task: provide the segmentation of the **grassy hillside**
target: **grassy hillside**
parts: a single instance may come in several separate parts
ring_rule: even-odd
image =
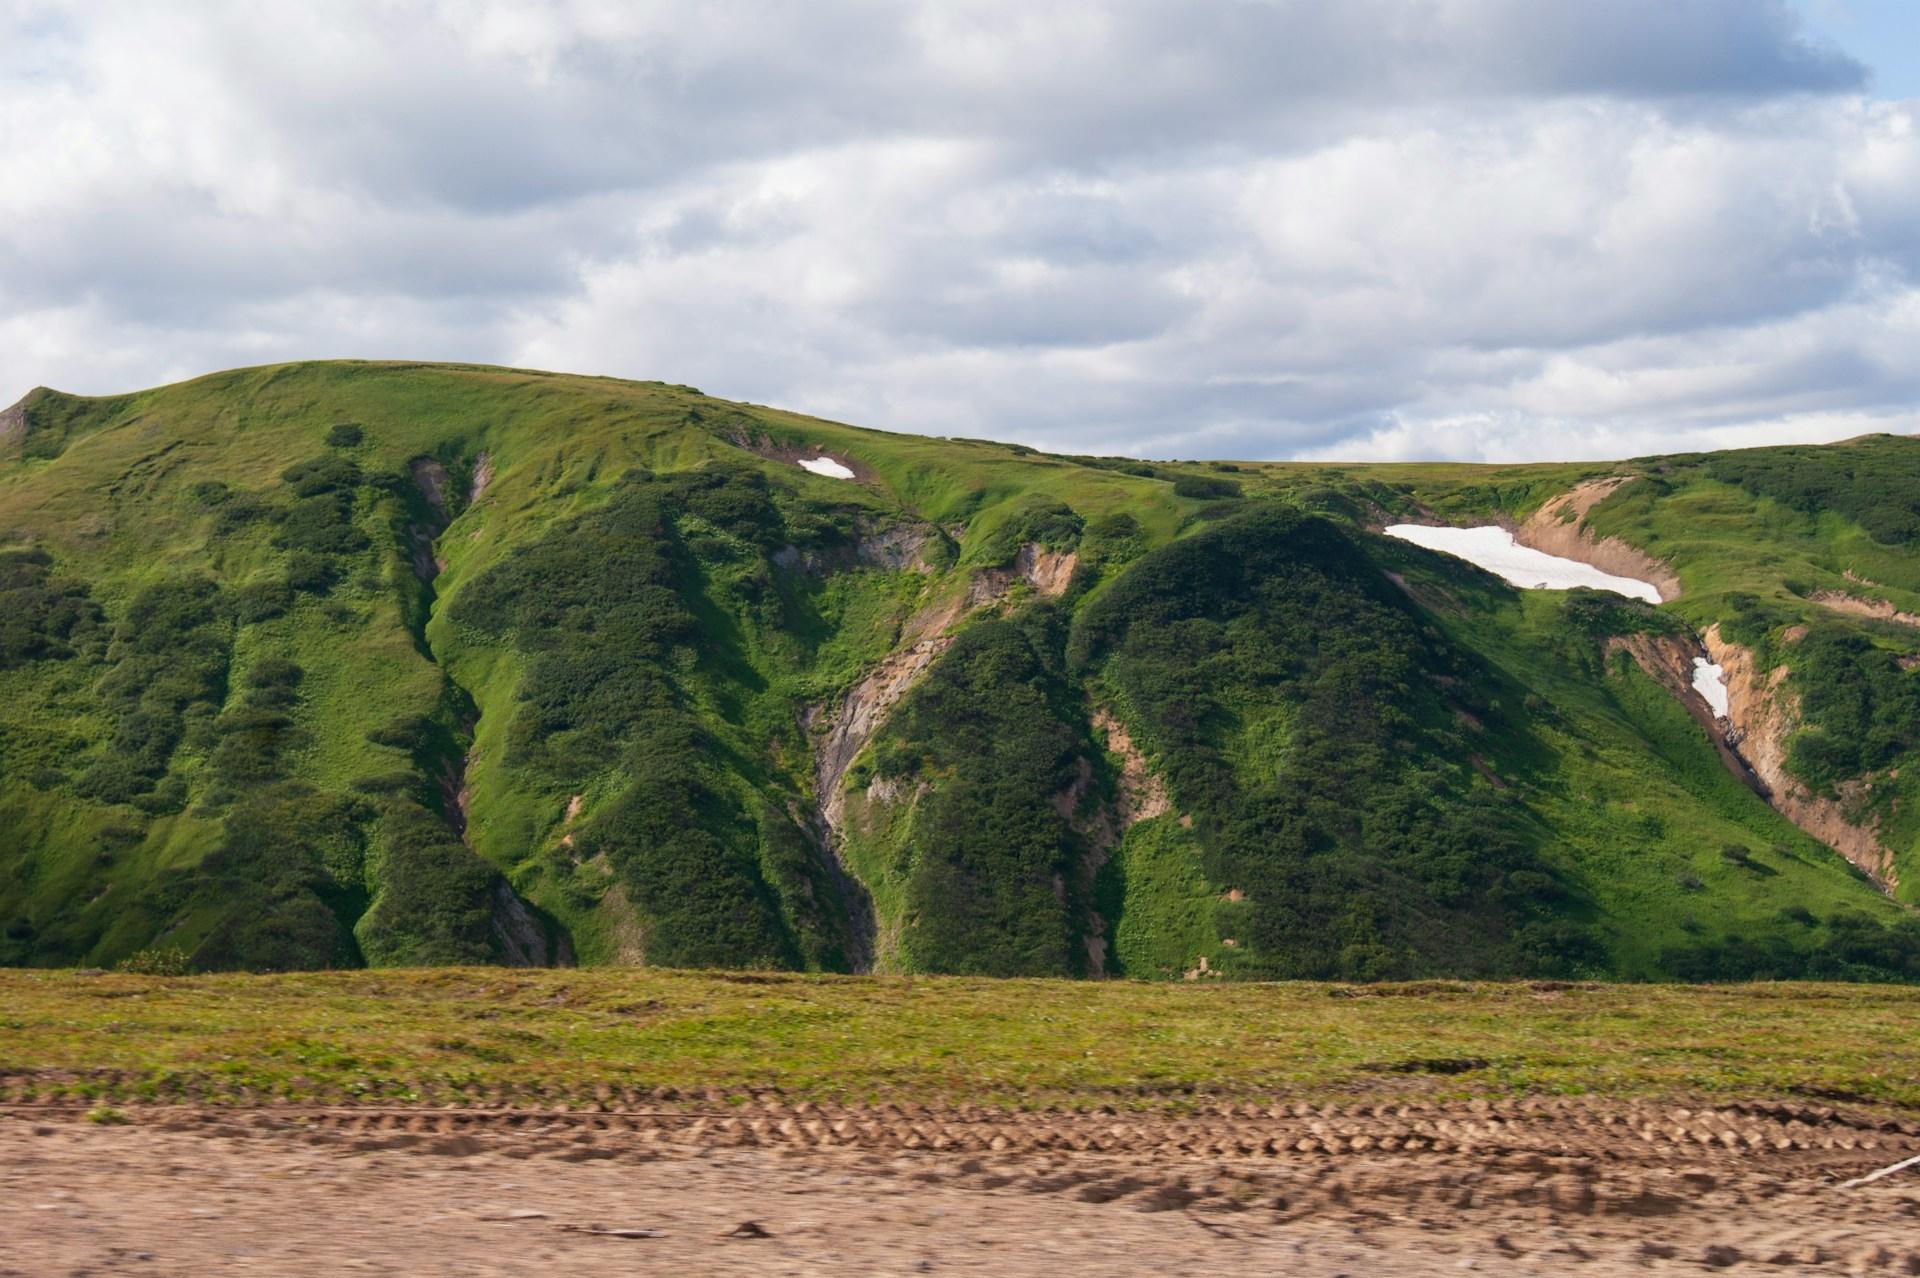
[[[1717,627],[1784,675],[1800,706],[1787,766],[1892,847],[1903,895],[1920,888],[1908,755],[1920,745],[1920,629],[1833,605],[1920,611],[1920,569],[1899,477],[1920,469],[1920,443],[1902,440],[1593,466],[1346,468],[1047,457],[1016,446],[881,433],[709,398],[688,387],[461,366],[330,363],[243,370],[122,397],[29,396],[0,472],[0,963],[212,968],[563,962],[1032,975],[1405,977],[1515,975],[1920,977],[1920,922],[1729,772],[1707,731],[1627,651]],[[1588,592],[1518,592],[1456,561],[1373,533],[1386,518],[1522,519],[1583,479],[1625,477],[1585,522],[1669,562],[1685,591],[1659,610]],[[811,474],[794,463],[821,455],[853,470],[852,481]]]

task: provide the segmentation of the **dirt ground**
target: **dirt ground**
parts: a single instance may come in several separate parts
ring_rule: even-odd
[[[1525,1275],[1697,1272],[1920,1274],[1920,1167],[1853,1189],[1840,1182],[1920,1153],[1920,1123],[1785,1104],[1709,1109],[1560,1102],[1225,1106],[1182,1117],[793,1106],[765,1099],[746,1106],[589,1112],[136,1108],[110,1113],[22,1105],[0,1108],[0,1275],[390,1274],[416,1275],[847,1274],[1287,1274],[1291,1278],[1481,1271]]]

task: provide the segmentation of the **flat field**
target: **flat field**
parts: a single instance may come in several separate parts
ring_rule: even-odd
[[[1012,1275],[1264,1272],[1430,1276],[1436,1267],[1531,1275],[1673,1272],[1920,1273],[1920,1164],[1920,1107],[1920,989],[1837,985],[1694,987],[1563,984],[1238,985],[852,978],[627,970],[439,970],[178,978],[54,971],[0,971],[0,1275],[354,1272],[477,1275],[979,1273]]]
[[[0,1077],[15,1099],[484,1103],[517,1097],[589,1106],[610,1086],[745,1098],[770,1089],[792,1100],[1181,1109],[1200,1098],[1322,1101],[1364,1097],[1507,1098],[1590,1095],[1678,1100],[1804,1097],[1920,1109],[1920,988],[1826,984],[1707,986],[1431,982],[1373,985],[1088,982],[676,972],[655,969],[531,970],[467,969],[177,977],[0,970]]]

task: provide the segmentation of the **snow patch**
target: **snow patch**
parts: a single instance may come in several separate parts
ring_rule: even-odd
[[[1729,693],[1724,668],[1703,657],[1694,657],[1692,687],[1710,707],[1718,719],[1726,719],[1730,717]]]
[[[855,472],[844,464],[829,457],[822,456],[808,459],[799,459],[796,464],[811,473],[822,476],[848,480],[855,479]]]
[[[1606,573],[1588,564],[1555,556],[1518,544],[1511,533],[1498,526],[1464,528],[1403,524],[1386,527],[1386,534],[1469,561],[1520,588],[1561,590],[1582,587],[1604,590],[1658,604],[1662,600],[1658,589],[1650,582]]]

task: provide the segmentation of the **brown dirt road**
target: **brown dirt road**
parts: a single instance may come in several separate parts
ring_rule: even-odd
[[[1535,1275],[1673,1272],[1920,1274],[1920,1168],[1848,1190],[1839,1181],[1920,1153],[1920,1123],[1811,1106],[1757,1105],[1710,1109],[1556,1101],[1215,1107],[1179,1117],[788,1105],[765,1099],[731,1110],[668,1107],[608,1112],[164,1107],[125,1110],[126,1123],[86,1122],[78,1108],[0,1106],[0,1275],[397,1274],[1048,1274],[1286,1273],[1292,1278],[1474,1271]]]

